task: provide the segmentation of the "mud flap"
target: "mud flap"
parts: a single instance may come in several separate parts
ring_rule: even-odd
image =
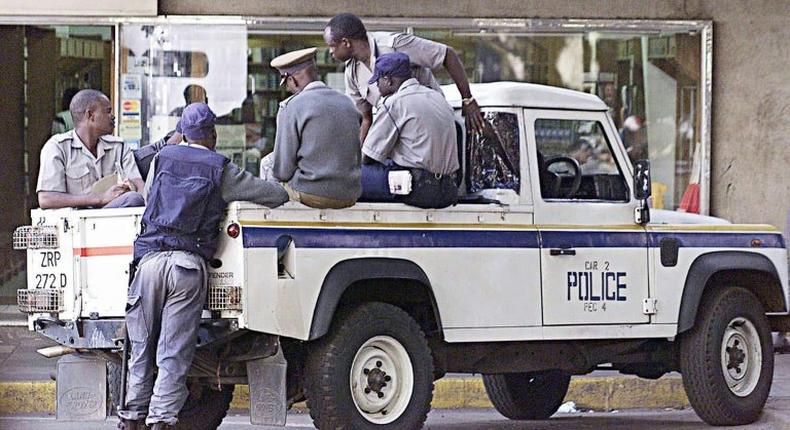
[[[270,357],[248,361],[246,362],[250,397],[250,419],[252,424],[259,425],[282,426],[286,424],[287,407],[286,398],[286,385],[287,363],[280,347],[278,352]]]
[[[71,354],[61,357],[57,364],[57,379],[56,383],[57,401],[57,411],[56,420],[61,421],[104,421],[107,417],[106,361],[92,355],[80,354]]]

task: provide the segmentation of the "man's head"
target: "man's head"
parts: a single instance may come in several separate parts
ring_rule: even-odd
[[[367,33],[364,25],[358,17],[349,13],[343,13],[335,16],[331,19],[325,28],[324,33],[324,39],[329,48],[333,58],[339,61],[348,61],[352,56],[354,41],[367,41]]]
[[[579,163],[581,165],[585,164],[593,153],[593,147],[590,142],[586,137],[580,137],[568,148],[568,152],[570,156],[576,159]]]
[[[189,85],[185,88],[183,93],[186,105],[193,103],[208,103],[207,95],[206,91],[201,85]]]
[[[405,81],[412,77],[411,67],[409,58],[406,54],[399,52],[384,54],[377,58],[374,69],[374,73],[368,83],[370,84],[377,83],[378,88],[381,96],[388,96],[396,92]]]
[[[112,107],[109,98],[99,91],[90,89],[85,89],[76,93],[72,99],[69,108],[71,114],[76,128],[83,128],[87,127],[94,135],[104,135],[113,133],[115,125],[115,118],[112,112]]]
[[[318,80],[318,71],[314,59],[317,48],[313,47],[286,53],[275,58],[270,62],[270,66],[279,70],[281,78],[281,85],[285,84],[289,92],[296,94],[302,91],[311,82]]]
[[[179,125],[184,137],[188,143],[200,145],[212,150],[215,148],[217,138],[215,126],[216,114],[204,103],[192,103],[184,109],[180,120]]]

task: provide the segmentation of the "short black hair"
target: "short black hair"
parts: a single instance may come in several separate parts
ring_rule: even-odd
[[[349,13],[341,13],[331,18],[326,27],[330,28],[330,34],[333,40],[338,40],[343,38],[359,40],[367,40],[367,32],[365,27],[360,18],[353,14]]]
[[[187,105],[191,103],[195,102],[195,100],[192,100],[191,95],[192,97],[192,91],[195,90],[202,90],[202,91],[205,97],[206,93],[205,88],[199,85],[191,84],[186,86],[183,92],[183,94],[185,101]]]
[[[86,111],[94,108],[102,99],[108,99],[108,97],[100,91],[91,89],[82,89],[72,98],[69,108],[71,114],[75,125],[80,123],[84,118]]]

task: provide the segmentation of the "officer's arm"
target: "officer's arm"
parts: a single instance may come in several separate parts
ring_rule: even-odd
[[[372,107],[368,102],[358,104],[358,108],[360,108],[362,115],[362,121],[360,127],[360,143],[364,143],[369,131],[373,121]]]
[[[38,192],[38,200],[40,208],[45,209],[54,209],[68,207],[84,208],[85,207],[102,207],[128,190],[125,186],[119,185],[115,185],[102,194],[93,194],[75,195],[53,191],[42,191]]]
[[[471,129],[478,133],[482,132],[483,124],[483,118],[479,107],[476,101],[472,97],[468,80],[462,63],[456,51],[448,46],[443,65],[455,83],[463,99],[471,99],[471,101],[463,103],[462,110],[466,120],[467,129]]]
[[[279,206],[289,200],[289,196],[282,186],[275,182],[266,181],[255,177],[247,171],[241,169],[234,164],[229,163],[225,165],[222,176],[221,189],[222,197],[226,202],[239,201],[248,201],[264,205],[271,208]]]
[[[277,129],[275,138],[274,155],[274,162],[272,170],[272,175],[280,181],[287,182],[292,178],[297,168],[297,154],[300,144],[300,136],[297,121],[294,114],[294,108],[284,107],[279,111],[277,121]]]
[[[399,128],[396,119],[401,117],[399,104],[397,102],[389,103],[383,101],[380,105],[379,113],[376,117],[371,126],[370,131],[365,140],[362,147],[363,159],[363,164],[370,164],[370,159],[383,163],[388,159],[399,138]]]

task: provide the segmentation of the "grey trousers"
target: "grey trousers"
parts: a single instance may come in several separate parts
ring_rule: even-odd
[[[129,191],[117,197],[104,206],[104,208],[113,208],[130,207],[134,207],[145,206],[145,201],[143,197],[139,192]]]
[[[162,422],[172,425],[177,422],[177,416],[187,397],[186,377],[195,353],[198,329],[206,294],[207,282],[205,261],[199,256],[185,251],[152,252],[142,258],[129,291],[126,314],[126,323],[131,345],[131,354],[128,363],[128,389],[126,395],[126,409],[118,412],[119,417],[131,420],[146,418],[146,424]],[[154,364],[158,369],[158,374],[154,382]]]

